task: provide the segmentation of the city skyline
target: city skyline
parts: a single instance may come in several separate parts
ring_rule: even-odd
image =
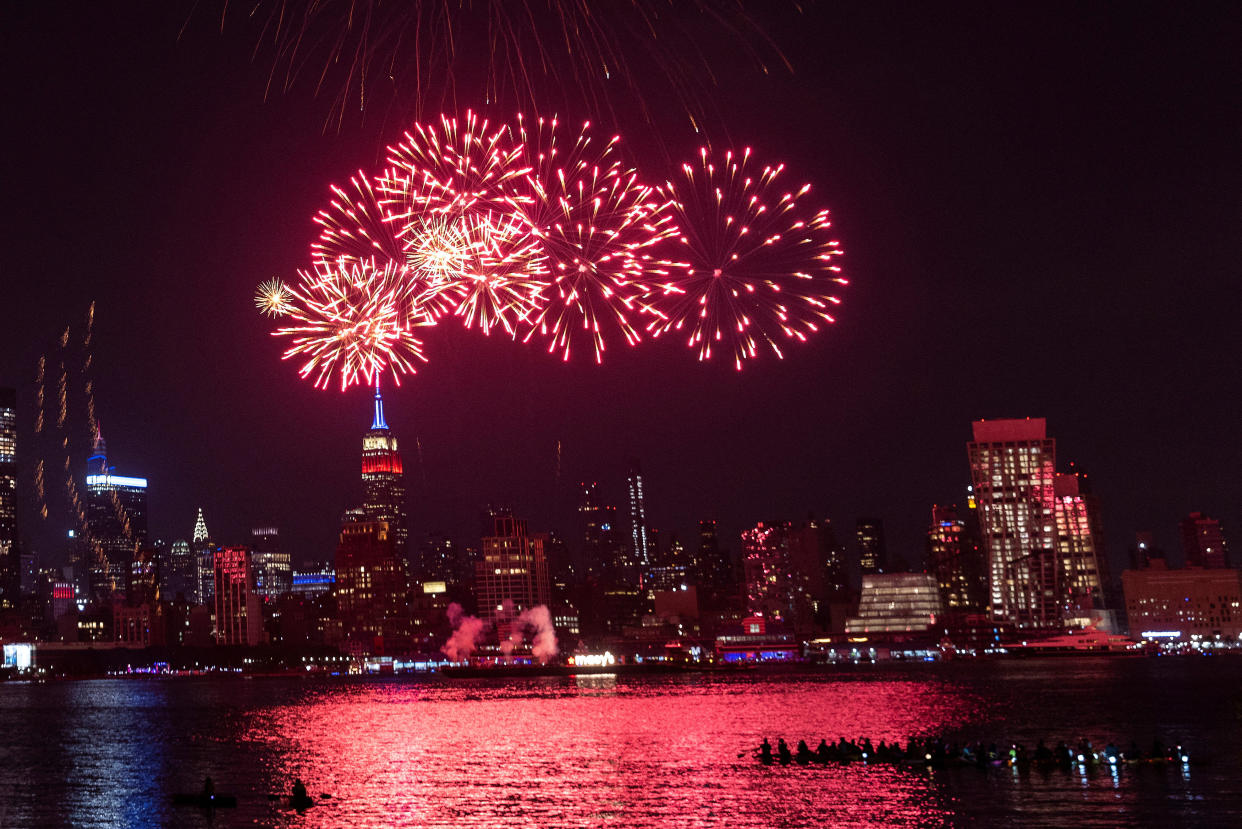
[[[648,523],[690,539],[699,520],[717,519],[727,548],[754,522],[827,513],[841,530],[861,515],[883,518],[890,554],[911,563],[920,559],[928,507],[962,501],[966,424],[981,417],[1047,417],[1063,455],[1092,473],[1114,566],[1136,530],[1152,530],[1163,549],[1178,551],[1177,521],[1196,509],[1235,527],[1242,498],[1228,466],[1229,416],[1218,407],[1181,405],[1232,373],[1227,292],[1237,239],[1225,221],[1238,193],[1237,118],[1212,106],[1236,57],[1212,15],[1190,21],[1192,38],[1149,44],[1170,22],[1161,11],[1137,11],[1119,29],[1087,12],[1030,12],[1082,37],[1046,53],[1030,21],[874,11],[835,6],[761,20],[786,46],[797,73],[761,81],[725,74],[738,93],[720,104],[730,138],[785,157],[833,209],[853,281],[836,326],[786,358],[746,368],[698,365],[665,343],[649,344],[642,357],[612,352],[601,371],[449,330],[437,334],[433,363],[386,394],[405,460],[412,532],[470,537],[487,502],[509,502],[536,527],[568,527],[579,480],[599,480],[607,501],[623,509],[627,458],[642,458]],[[184,538],[200,505],[218,537],[244,542],[253,526],[280,525],[300,556],[328,558],[340,512],[358,502],[340,483],[357,476],[356,427],[366,391],[342,396],[302,387],[249,307],[253,285],[304,259],[328,185],[367,165],[413,116],[399,108],[324,130],[324,104],[303,87],[263,100],[265,72],[249,62],[249,33],[199,24],[171,11],[27,9],[8,13],[22,37],[5,56],[7,76],[36,81],[5,93],[16,121],[34,125],[7,138],[6,177],[22,205],[10,224],[12,324],[0,329],[0,385],[17,387],[21,434],[29,446],[36,360],[98,300],[93,369],[100,416],[121,467],[148,478],[152,535]],[[626,129],[626,151],[671,160],[691,156],[702,141],[667,110],[660,130]],[[68,191],[82,197],[89,218],[62,244],[63,222],[49,222]],[[18,527],[34,548],[52,550],[58,538],[25,501]],[[88,124],[100,100],[126,129],[93,135]],[[850,30],[830,51],[813,33]],[[812,90],[833,103],[814,112],[801,105]],[[1178,122],[1206,125],[1190,135]],[[1092,197],[1071,198],[1084,182]]]

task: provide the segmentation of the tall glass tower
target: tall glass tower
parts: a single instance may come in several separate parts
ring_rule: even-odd
[[[367,521],[382,521],[387,523],[397,554],[403,561],[407,555],[408,531],[405,488],[402,459],[399,453],[397,439],[385,421],[381,394],[377,385],[374,397],[374,411],[372,427],[364,434],[361,467],[363,490],[362,508]]]
[[[16,470],[16,391],[10,388],[0,388],[0,609],[17,606],[20,581],[20,554],[17,537]]]
[[[120,476],[108,464],[105,444],[101,431],[97,428],[92,455],[88,460],[86,480],[87,504],[87,525],[91,554],[89,569],[91,594],[97,599],[106,599],[114,594],[127,592],[128,576],[134,555],[147,542],[147,480],[143,478]]]

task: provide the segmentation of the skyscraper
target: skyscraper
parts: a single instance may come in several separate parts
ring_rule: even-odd
[[[194,603],[198,593],[197,580],[197,562],[189,542],[183,539],[178,539],[171,544],[168,560],[168,568],[161,574],[163,579],[162,592],[166,599],[175,600],[179,595],[185,602]]]
[[[476,587],[480,615],[503,623],[507,613],[516,614],[538,605],[547,605],[550,600],[550,586],[548,569],[541,537],[528,534],[526,520],[516,518],[507,510],[497,510],[492,513],[492,534],[482,538],[482,560],[476,564]]]
[[[195,595],[192,600],[201,605],[213,605],[215,580],[213,560],[215,549],[206,526],[201,506],[198,510],[192,537],[191,548],[195,564],[196,577],[194,588]]]
[[[974,440],[968,444],[968,454],[983,543],[988,563],[990,608],[993,618],[1023,627],[1053,626],[1060,623],[1061,587],[1055,553],[1055,441],[1047,436],[1044,418],[977,421],[972,424]]]
[[[20,580],[20,552],[17,533],[17,467],[16,462],[17,442],[16,393],[12,388],[0,388],[0,609],[16,608],[19,600]]]
[[[1054,482],[1055,497],[1056,555],[1061,571],[1061,592],[1063,597],[1062,622],[1080,628],[1098,620],[1105,607],[1104,588],[1108,577],[1098,499],[1091,493],[1085,472],[1057,473]]]
[[[136,552],[147,543],[147,479],[116,475],[108,464],[105,441],[97,427],[92,456],[88,459],[86,480],[87,504],[87,528],[91,551],[90,572],[90,590],[96,601],[126,592],[132,560]]]
[[[883,573],[889,569],[889,563],[887,559],[887,552],[882,520],[878,518],[858,518],[856,525],[856,537],[860,553],[859,559],[861,572],[865,575]]]
[[[394,538],[387,523],[382,521],[351,521],[343,523],[335,560],[335,591],[343,633],[350,651],[355,654],[395,655],[409,649],[411,625],[408,582],[403,561],[397,551]]]
[[[582,560],[577,570],[585,576],[598,578],[605,575],[611,580],[617,580],[617,571],[623,567],[625,558],[617,526],[617,511],[615,507],[603,504],[599,496],[597,482],[582,482],[581,486],[581,500],[578,508],[583,528]]]
[[[264,600],[271,601],[292,590],[292,563],[291,554],[281,549],[278,527],[262,527],[252,529],[252,566],[254,570],[256,592]]]
[[[1219,521],[1200,512],[1193,512],[1180,522],[1179,527],[1186,565],[1216,569],[1228,566],[1227,550],[1224,535]]]
[[[936,581],[946,609],[950,611],[980,611],[985,603],[982,589],[984,564],[981,551],[967,530],[966,522],[960,518],[956,505],[935,505],[932,509],[932,519],[927,532],[927,568]]]
[[[388,531],[397,554],[404,561],[408,553],[408,535],[406,497],[402,460],[398,450],[397,439],[385,421],[382,399],[378,385],[375,390],[373,422],[371,428],[364,434],[361,467],[363,490],[362,508],[367,521],[379,521],[388,524]]]
[[[790,539],[791,525],[787,522],[760,522],[754,527],[741,533],[747,611],[752,615],[761,616],[770,622],[793,623],[797,614],[795,609],[797,588],[792,560]]]
[[[644,570],[652,564],[649,552],[645,506],[644,482],[640,465],[637,459],[631,459],[627,483],[629,499],[631,532],[631,540],[629,553],[632,565],[640,570]]]
[[[246,547],[220,547],[213,556],[214,600],[216,620],[216,642],[221,645],[254,645],[260,643],[262,620],[259,598],[256,593],[250,550]]]

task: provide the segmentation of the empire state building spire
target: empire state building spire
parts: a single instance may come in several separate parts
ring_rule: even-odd
[[[363,487],[363,510],[367,520],[388,522],[399,555],[405,555],[408,536],[406,498],[402,461],[396,437],[390,429],[384,416],[382,395],[376,385],[372,427],[364,434],[361,464],[361,476]]]

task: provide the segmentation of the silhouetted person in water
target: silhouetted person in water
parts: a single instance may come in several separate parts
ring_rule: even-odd
[[[792,756],[789,748],[783,738],[779,738],[778,741],[778,755],[781,763],[789,763]]]
[[[295,808],[305,808],[311,805],[312,801],[302,780],[299,778],[294,781],[292,788],[291,805]]]
[[[765,737],[760,747],[760,758],[765,762],[770,762],[772,758],[772,748],[767,738]]]

